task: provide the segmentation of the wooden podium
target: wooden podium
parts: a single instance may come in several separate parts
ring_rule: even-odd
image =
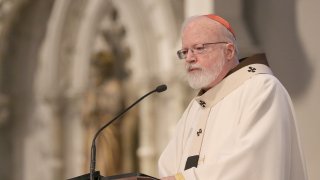
[[[108,177],[101,176],[99,171],[96,171],[94,174],[95,180],[158,180],[160,179],[150,176],[140,173],[130,173],[122,174],[111,176],[106,176]],[[83,175],[69,179],[66,180],[90,180],[90,174],[86,174],[84,175]]]

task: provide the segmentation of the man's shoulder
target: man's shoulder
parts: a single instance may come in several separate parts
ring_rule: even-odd
[[[274,86],[279,86],[283,87],[282,83],[280,82],[278,78],[271,74],[258,74],[254,76],[253,76],[249,79],[248,79],[247,83],[250,85],[265,87]]]
[[[247,92],[252,95],[259,95],[274,94],[279,94],[288,95],[288,93],[284,86],[283,85],[279,80],[278,78],[271,74],[257,74],[249,79],[244,83],[244,87]]]

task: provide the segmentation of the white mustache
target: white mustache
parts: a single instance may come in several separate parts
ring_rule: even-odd
[[[187,71],[191,70],[192,69],[202,69],[202,67],[198,65],[192,64],[186,64],[185,67]]]

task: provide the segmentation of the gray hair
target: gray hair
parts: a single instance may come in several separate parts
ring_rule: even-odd
[[[224,40],[233,44],[235,48],[235,55],[238,61],[239,57],[239,53],[238,44],[234,35],[224,26],[218,22],[214,20],[212,20],[218,27],[222,27],[218,29],[220,29],[223,37],[227,39]],[[188,17],[183,23],[181,29],[181,34],[189,23],[205,16],[201,15],[196,15],[194,16]],[[208,19],[210,19],[209,17]]]

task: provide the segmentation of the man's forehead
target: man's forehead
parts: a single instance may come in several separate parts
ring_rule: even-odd
[[[192,19],[185,24],[184,30],[191,28],[197,28],[210,29],[214,28],[213,29],[217,28],[219,24],[216,22],[204,16],[200,16],[196,17]]]
[[[192,41],[194,45],[194,43],[203,43],[209,40],[217,39],[219,28],[219,24],[217,24],[211,20],[207,18],[200,18],[191,21],[187,24],[186,25],[182,33],[182,43],[184,44]]]
[[[226,30],[230,32],[233,36],[235,39],[235,35],[233,30],[229,22],[221,17],[217,15],[213,14],[209,14],[207,15],[195,16],[190,18],[186,20],[182,30],[182,39],[184,35],[185,34],[190,35],[199,33],[204,34],[205,34],[210,37],[208,38],[221,39],[217,36],[221,35],[225,35],[224,31]]]

